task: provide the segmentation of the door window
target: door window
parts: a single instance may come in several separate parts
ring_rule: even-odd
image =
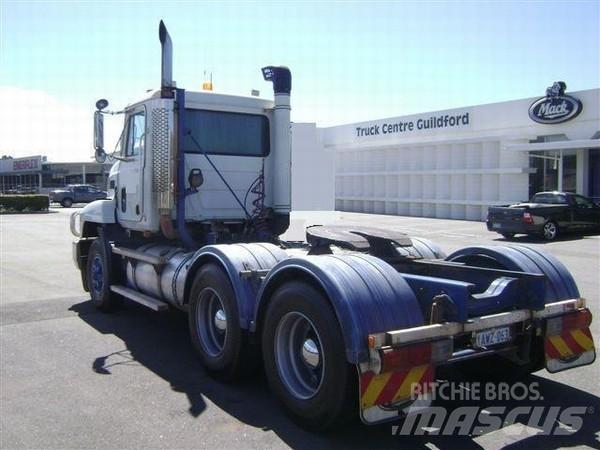
[[[576,196],[573,196],[576,206],[582,208],[591,208],[593,207],[593,203],[588,199],[584,197],[579,195],[574,195]]]
[[[129,157],[139,155],[144,147],[145,141],[145,115],[143,111],[130,116],[128,126],[128,136],[125,156]]]

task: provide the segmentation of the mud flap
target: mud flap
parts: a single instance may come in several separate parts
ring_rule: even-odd
[[[361,365],[357,366],[359,371],[360,417],[363,422],[370,425],[396,419],[430,406],[431,402],[428,395],[434,380],[434,365],[426,364],[408,369],[378,374],[371,370],[362,370]]]
[[[545,349],[545,365],[548,372],[553,373],[572,368],[592,364],[596,356],[594,342],[589,327],[561,331],[561,334],[549,335],[546,336],[544,345]]]

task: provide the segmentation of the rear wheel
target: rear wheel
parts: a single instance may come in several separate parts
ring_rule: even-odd
[[[253,361],[244,360],[253,356],[247,347],[240,325],[238,308],[235,296],[229,278],[222,268],[214,264],[207,264],[198,271],[193,282],[190,295],[189,322],[189,329],[192,342],[204,366],[216,377],[227,380],[236,378],[253,365]]]
[[[555,240],[559,233],[559,231],[558,227],[556,223],[552,221],[549,221],[544,224],[543,231],[543,235],[544,239],[550,241]]]
[[[317,430],[327,429],[349,419],[357,408],[354,404],[356,395],[356,375],[346,361],[344,341],[335,315],[328,301],[323,294],[308,284],[300,282],[287,282],[274,293],[265,315],[262,338],[262,346],[266,376],[271,388],[292,418],[306,428]]]
[[[73,202],[71,198],[64,198],[61,202],[61,206],[66,207],[64,208],[69,208],[72,206]]]

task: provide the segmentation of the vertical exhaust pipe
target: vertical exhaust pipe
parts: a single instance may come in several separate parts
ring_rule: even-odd
[[[272,81],[274,93],[274,138],[275,150],[273,154],[273,167],[272,171],[273,181],[273,209],[276,214],[289,217],[291,209],[291,137],[290,114],[291,72],[287,67],[279,66],[270,66],[262,68],[263,77],[267,81]]]
[[[172,65],[173,53],[172,42],[169,34],[163,21],[161,19],[159,26],[159,38],[161,45],[161,97],[166,98],[173,98],[173,93],[174,83],[172,77]]]

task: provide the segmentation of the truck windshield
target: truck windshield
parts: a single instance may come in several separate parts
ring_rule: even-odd
[[[201,148],[196,145],[187,132],[183,144],[183,150],[187,153],[203,153],[219,155],[229,155],[262,157],[268,155],[270,150],[269,125],[268,117],[260,115],[204,110],[186,109],[185,127],[199,144]]]

